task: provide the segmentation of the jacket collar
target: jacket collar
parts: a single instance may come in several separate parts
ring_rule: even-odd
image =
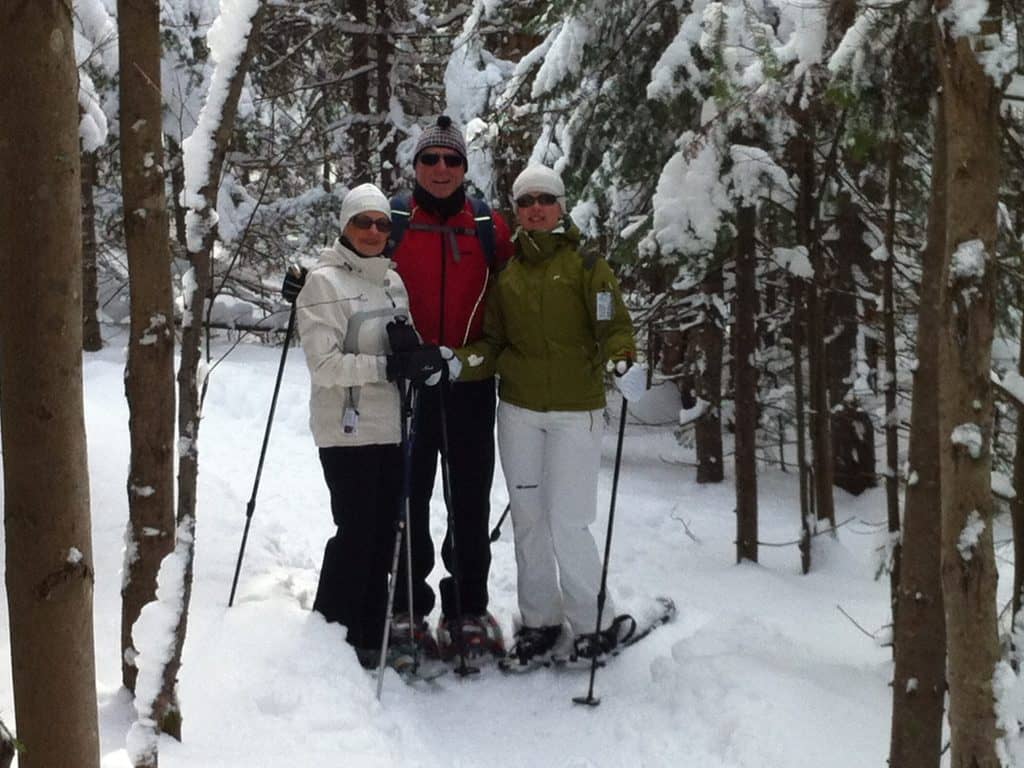
[[[339,239],[337,239],[332,247],[322,250],[320,256],[321,263],[339,267],[366,280],[371,283],[377,285],[383,284],[387,272],[392,266],[392,262],[385,256],[369,257],[364,257],[358,254]]]
[[[558,251],[567,246],[573,249],[577,249],[581,240],[581,234],[578,228],[567,218],[552,231],[536,231],[528,232],[520,227],[516,232],[513,238],[518,245],[521,258],[528,263],[538,263],[550,258]]]

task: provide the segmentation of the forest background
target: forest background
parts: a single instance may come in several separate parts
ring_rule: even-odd
[[[185,642],[193,566],[200,425],[215,336],[278,343],[290,335],[289,310],[277,293],[284,270],[335,238],[335,215],[346,189],[367,180],[393,192],[411,184],[410,152],[420,131],[444,111],[466,130],[472,190],[507,212],[511,180],[528,161],[553,165],[566,179],[572,216],[593,248],[617,265],[653,380],[672,382],[680,391],[679,440],[693,442],[697,483],[719,483],[734,468],[737,561],[758,561],[758,473],[774,463],[799,477],[801,569],[814,571],[812,539],[836,533],[835,487],[856,494],[883,484],[889,536],[879,569],[891,582],[893,675],[891,766],[937,766],[945,746],[953,766],[1013,764],[1024,719],[1015,630],[1024,579],[1024,381],[1021,377],[1022,98],[1020,16],[1013,2],[719,2],[672,0],[287,1],[48,1],[8,4],[0,13],[0,92],[18,95],[0,112],[0,262],[5,279],[0,298],[0,416],[3,426],[5,535],[13,678],[23,765],[98,765],[92,647],[92,572],[81,394],[82,351],[103,346],[103,325],[130,327],[126,376],[131,442],[121,636],[123,683],[135,695],[138,718],[130,745],[135,766],[157,765],[159,733],[181,733],[175,685]],[[994,519],[1002,514],[1012,522],[1015,571],[1012,604],[997,606]],[[25,253],[34,253],[39,269],[22,269]]]

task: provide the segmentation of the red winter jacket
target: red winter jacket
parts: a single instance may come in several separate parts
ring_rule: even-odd
[[[439,217],[414,203],[409,223],[397,248],[391,256],[408,292],[410,310],[415,326],[425,343],[441,344],[454,348],[476,341],[481,337],[485,298],[490,272],[486,257],[479,239],[475,234],[475,224],[471,204],[468,199],[460,213],[444,221]],[[500,214],[493,212],[496,264],[503,265],[514,253],[508,225]],[[466,233],[454,234],[413,229],[413,224],[442,225],[455,228]],[[444,267],[443,337],[441,299],[442,281],[442,258]],[[459,254],[453,253],[452,236]]]

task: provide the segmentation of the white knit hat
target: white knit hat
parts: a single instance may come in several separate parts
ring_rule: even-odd
[[[370,183],[364,183],[350,190],[346,195],[343,201],[339,219],[340,227],[343,231],[351,218],[359,214],[371,211],[382,213],[390,219],[390,213],[391,207],[388,199],[378,187]]]
[[[539,164],[531,164],[518,175],[513,184],[512,193],[514,200],[526,193],[548,193],[557,197],[564,214],[566,210],[565,187],[560,175],[554,170]]]

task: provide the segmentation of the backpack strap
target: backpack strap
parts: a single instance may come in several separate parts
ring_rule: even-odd
[[[388,242],[388,253],[393,253],[401,241],[410,222],[412,210],[411,196],[408,192],[393,197],[390,202],[392,227]]]
[[[489,269],[493,275],[496,271],[496,238],[492,210],[484,199],[475,197],[470,197],[476,228],[476,234],[481,244]]]

